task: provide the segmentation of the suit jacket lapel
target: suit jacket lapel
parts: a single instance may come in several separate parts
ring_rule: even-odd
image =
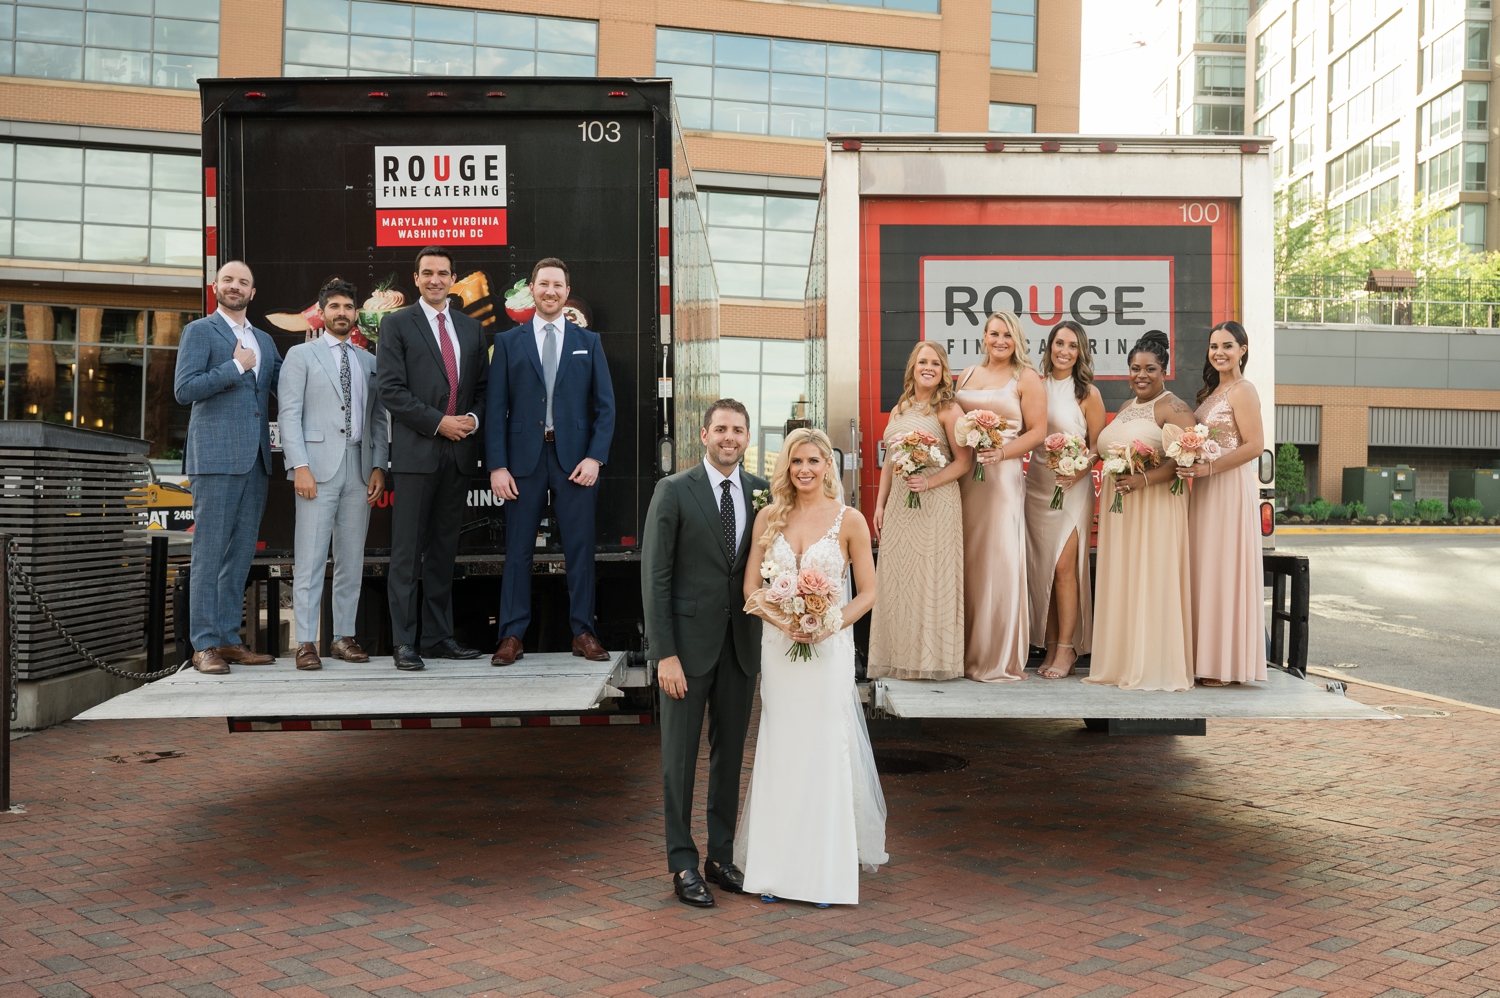
[[[439,371],[446,375],[441,349],[437,342],[433,328],[420,302],[412,307],[411,319],[412,327],[418,336],[426,345],[437,365]]]
[[[260,364],[256,379],[257,385],[257,393],[263,394],[268,392],[270,374],[272,366],[272,354],[275,349],[274,343],[267,334],[251,326],[250,328],[260,348]]]
[[[573,365],[572,351],[584,348],[581,333],[575,325],[565,320],[562,341],[562,347],[554,390],[556,392],[556,386],[562,383],[565,374]]]
[[[328,376],[338,397],[342,399],[342,389],[338,367],[327,344],[323,342],[320,334],[319,339],[312,341],[317,347],[315,352],[322,368]],[[351,373],[356,362],[351,356]]]
[[[545,378],[539,350],[535,336],[535,328],[531,320],[520,327],[522,343],[521,347],[522,351],[530,361],[541,384],[545,387]]]
[[[735,566],[739,565],[742,560],[747,560],[753,544],[752,533],[757,512],[754,508],[753,501],[753,492],[757,489],[765,487],[765,483],[751,478],[741,466],[740,473],[740,480],[746,507],[746,525],[736,553]]]
[[[215,310],[211,317],[216,327],[219,331],[230,343],[232,347],[238,343],[238,339],[234,331],[227,321],[219,311]]]
[[[726,545],[722,543],[723,530],[718,508],[711,500],[711,492],[706,471],[701,462],[688,472],[690,487],[697,505],[712,536],[721,541],[714,545],[723,561],[730,562],[729,553]]]

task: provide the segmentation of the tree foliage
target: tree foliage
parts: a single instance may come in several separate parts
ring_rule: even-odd
[[[1282,443],[1277,451],[1275,471],[1275,486],[1278,502],[1283,508],[1292,505],[1299,501],[1307,490],[1304,464],[1297,447],[1291,443]]]
[[[1405,269],[1425,278],[1500,277],[1500,253],[1474,254],[1461,243],[1453,208],[1429,204],[1419,196],[1370,221],[1365,227],[1350,233],[1334,232],[1334,212],[1312,209],[1292,203],[1286,193],[1278,195],[1274,250],[1277,278],[1295,275],[1362,274],[1371,269]]]

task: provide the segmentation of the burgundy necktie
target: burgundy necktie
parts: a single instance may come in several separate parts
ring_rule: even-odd
[[[456,353],[446,330],[445,313],[437,313],[436,317],[438,325],[440,345],[446,375],[450,388],[446,410],[446,414],[450,416],[456,415],[457,400],[459,379],[457,367]]]

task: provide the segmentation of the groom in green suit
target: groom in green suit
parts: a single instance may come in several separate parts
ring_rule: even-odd
[[[647,514],[642,555],[642,579],[648,659],[656,660],[660,702],[666,841],[676,897],[697,908],[714,905],[713,896],[698,869],[699,855],[690,831],[694,781],[705,709],[709,716],[710,759],[707,798],[708,859],[704,866],[707,878],[732,894],[743,891],[743,874],[733,865],[733,845],[740,791],[740,774],[760,659],[761,621],[743,612],[743,580],[753,547],[754,493],[768,488],[767,481],[746,473],[740,464],[750,436],[747,408],[731,398],[711,403],[699,437],[707,450],[702,463],[658,482]]]

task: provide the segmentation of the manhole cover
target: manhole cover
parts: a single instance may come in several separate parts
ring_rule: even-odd
[[[905,775],[959,770],[967,766],[967,759],[953,754],[925,750],[877,749],[874,753],[877,771],[885,775]]]
[[[1401,717],[1414,718],[1441,718],[1451,716],[1449,712],[1438,708],[1414,705],[1381,705],[1378,709],[1389,714]]]

